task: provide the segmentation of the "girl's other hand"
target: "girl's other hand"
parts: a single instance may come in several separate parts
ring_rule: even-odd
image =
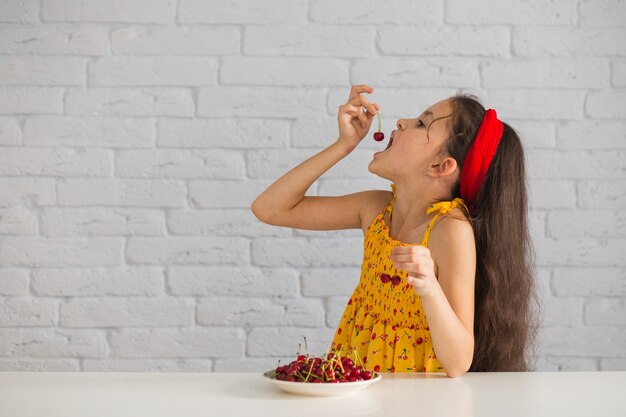
[[[392,249],[390,258],[394,263],[395,269],[407,271],[407,283],[413,286],[417,294],[421,296],[427,295],[438,282],[435,272],[434,265],[434,261],[428,248],[420,245],[413,245],[409,246],[397,246]]]
[[[374,89],[366,85],[356,85],[352,86],[348,102],[339,106],[338,118],[339,132],[339,137],[338,142],[350,149],[354,149],[367,134],[370,129],[372,121],[379,109],[378,104],[372,103],[360,93],[372,93]]]

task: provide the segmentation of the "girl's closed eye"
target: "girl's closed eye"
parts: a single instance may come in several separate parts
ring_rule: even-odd
[[[421,119],[418,119],[418,127],[425,127],[425,125]]]

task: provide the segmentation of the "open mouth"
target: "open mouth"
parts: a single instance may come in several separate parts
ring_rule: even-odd
[[[394,136],[390,137],[390,139],[387,145],[387,146],[384,151],[385,151],[390,148],[392,144],[394,139],[393,137]]]

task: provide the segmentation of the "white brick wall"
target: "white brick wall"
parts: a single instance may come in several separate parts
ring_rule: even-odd
[[[209,2],[201,0],[0,0],[0,370],[67,371],[149,370],[212,371],[266,370],[291,357],[306,335],[310,352],[320,353],[329,346],[335,326],[359,277],[363,237],[359,230],[321,232],[275,227],[259,222],[249,209],[252,200],[277,178],[337,139],[336,108],[345,101],[351,84],[369,84],[377,90],[370,98],[381,105],[382,128],[389,133],[398,118],[409,116],[458,91],[472,92],[520,132],[526,148],[530,189],[531,221],[543,310],[538,370],[626,370],[626,29],[626,0],[511,0],[468,2],[464,0],[396,2],[307,0]],[[387,181],[371,176],[366,167],[379,143],[369,140],[312,185],[308,195],[339,195],[367,189],[390,189]]]

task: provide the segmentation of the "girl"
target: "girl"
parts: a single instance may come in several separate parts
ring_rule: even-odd
[[[262,222],[279,226],[315,230],[362,228],[364,232],[364,254],[360,281],[349,300],[331,343],[332,349],[346,355],[357,354],[367,369],[382,372],[443,372],[451,378],[469,371],[529,371],[527,350],[534,347],[536,320],[530,301],[537,301],[532,268],[532,249],[527,226],[527,196],[523,147],[515,130],[498,119],[494,109],[485,110],[475,96],[460,94],[435,103],[416,118],[399,120],[385,151],[375,153],[368,171],[391,181],[391,191],[373,190],[335,197],[304,196],[310,185],[332,166],[352,151],[367,134],[380,107],[361,94],[374,91],[365,84],[352,87],[347,103],[338,107],[339,137],[335,143],[282,176],[253,201],[252,210]]]

